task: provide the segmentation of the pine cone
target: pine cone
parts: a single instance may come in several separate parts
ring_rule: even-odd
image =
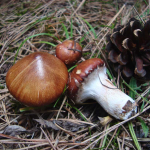
[[[138,19],[132,18],[131,18],[127,24],[125,26],[119,25],[115,28],[112,34],[107,36],[107,39],[108,43],[106,47],[108,54],[108,58],[112,63],[115,71],[118,71],[118,68],[126,78],[130,78],[130,77],[134,76],[141,80],[149,80],[150,78],[150,20],[147,21],[143,26]]]

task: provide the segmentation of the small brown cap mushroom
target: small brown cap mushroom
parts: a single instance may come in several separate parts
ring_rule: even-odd
[[[56,56],[61,60],[67,65],[71,65],[75,64],[79,59],[80,61],[80,59],[82,55],[82,47],[76,42],[72,40],[67,40],[63,42],[62,43],[57,45],[56,50]]]
[[[6,84],[10,92],[17,100],[26,105],[31,106],[41,106],[49,104],[57,100],[57,99],[61,94],[63,91],[68,79],[68,72],[66,67],[64,63],[53,55],[43,52],[38,52],[31,54],[18,61],[15,65],[11,67],[7,74],[6,79]]]
[[[79,104],[83,104],[82,103],[89,99],[92,99],[98,102],[104,109],[106,111],[115,118],[124,120],[127,119],[136,113],[137,109],[136,105],[134,100],[115,86],[113,84],[108,78],[106,71],[107,69],[102,59],[96,58],[92,58],[81,63],[71,72],[68,83],[68,94],[71,100],[72,99],[75,103]]]

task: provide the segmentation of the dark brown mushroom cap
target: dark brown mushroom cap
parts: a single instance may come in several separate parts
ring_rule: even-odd
[[[7,74],[6,79],[6,83],[8,88],[10,92],[17,100],[26,105],[31,106],[41,106],[49,104],[57,100],[57,99],[61,94],[63,91],[68,79],[68,72],[66,67],[64,63],[53,55],[43,52],[37,52],[32,54],[31,54],[18,61],[15,65],[11,67]]]
[[[80,59],[82,55],[82,47],[76,42],[72,40],[67,40],[63,42],[62,43],[57,45],[56,50],[56,56],[61,60],[67,65],[71,65],[75,63],[79,60],[80,60]]]
[[[74,69],[70,74],[70,76],[68,82],[68,94],[70,99],[75,100],[78,89],[78,88],[83,81],[84,83],[84,79],[98,67],[100,67],[104,66],[104,61],[102,59],[96,58],[93,58],[89,59],[81,63],[75,68]]]

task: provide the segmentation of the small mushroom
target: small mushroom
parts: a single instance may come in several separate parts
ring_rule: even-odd
[[[93,58],[85,61],[81,63],[71,72],[68,83],[68,92],[70,99],[71,99],[76,103],[80,104],[84,102],[89,99],[93,99],[97,101],[105,110],[107,112],[114,117],[118,119],[124,120],[129,118],[130,117],[135,113],[136,113],[137,109],[135,101],[116,87],[113,84],[108,78],[106,73],[106,69],[104,61],[98,58]]]
[[[63,91],[68,79],[68,72],[66,67],[64,63],[53,55],[43,52],[38,52],[31,54],[18,61],[16,64],[11,67],[6,76],[6,83],[7,87],[10,92],[17,100],[26,105],[31,106],[41,106],[49,104],[57,100],[57,99],[61,94]]]
[[[57,57],[61,60],[67,65],[71,65],[75,64],[79,59],[80,61],[80,59],[82,55],[82,47],[76,42],[72,40],[67,40],[63,42],[62,43],[57,45],[56,50],[56,57]]]

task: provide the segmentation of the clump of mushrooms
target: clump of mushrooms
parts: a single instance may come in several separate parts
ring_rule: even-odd
[[[17,100],[26,105],[31,106],[43,106],[51,103],[57,100],[57,99],[62,93],[67,83],[68,77],[68,71],[64,63],[60,60],[54,56],[45,52],[36,52],[34,53],[29,55],[20,60],[14,65],[11,67],[6,76],[6,83],[7,87],[10,92]]]
[[[111,115],[117,119],[125,120],[127,119],[136,113],[137,109],[137,107],[135,101],[130,97],[124,93],[115,86],[113,84],[108,78],[106,72],[106,67],[104,61],[98,58],[93,58],[85,61],[81,63],[71,72],[68,83],[68,92],[70,99],[71,99],[76,103],[80,104],[84,102],[89,99],[93,99],[97,101],[105,110],[107,112]]]

